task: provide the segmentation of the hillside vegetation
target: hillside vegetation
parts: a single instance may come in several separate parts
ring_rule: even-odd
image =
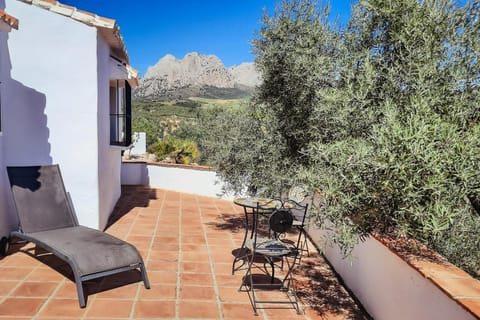
[[[175,136],[177,129],[182,127],[183,131],[187,130],[190,125],[195,126],[200,116],[200,113],[210,109],[222,108],[229,109],[241,108],[247,106],[249,98],[235,99],[220,99],[198,98],[194,98],[178,101],[133,101],[132,106],[132,132],[146,132],[147,138],[147,147],[171,135]]]

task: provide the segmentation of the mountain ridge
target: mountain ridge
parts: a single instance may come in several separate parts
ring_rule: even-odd
[[[181,59],[177,59],[174,55],[168,54],[158,60],[155,65],[149,67],[144,77],[140,79],[138,88],[133,91],[134,99],[143,101],[148,100],[158,100],[162,101],[169,100],[183,100],[192,97],[219,98],[238,98],[251,95],[255,87],[259,85],[261,81],[259,74],[255,68],[254,62],[245,62],[229,68],[225,67],[221,59],[214,55],[203,55],[196,52],[189,52]]]

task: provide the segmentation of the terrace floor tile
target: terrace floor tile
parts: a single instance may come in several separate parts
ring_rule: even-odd
[[[34,319],[38,320],[65,319],[180,319],[260,320],[289,319],[309,320],[320,319],[368,319],[361,309],[348,294],[323,258],[317,254],[303,260],[296,275],[303,314],[298,316],[293,309],[259,309],[259,316],[254,316],[247,293],[239,291],[245,270],[237,270],[233,276],[231,270],[234,253],[243,240],[243,210],[230,201],[140,186],[125,186],[115,209],[111,216],[107,232],[130,242],[138,248],[146,264],[151,290],[146,290],[136,272],[126,272],[85,283],[87,306],[83,309],[79,308],[76,289],[68,265],[50,254],[35,258],[35,247],[30,244],[17,246],[7,257],[0,259],[0,319]],[[259,295],[266,298],[275,298],[282,294],[278,292],[264,292]]]

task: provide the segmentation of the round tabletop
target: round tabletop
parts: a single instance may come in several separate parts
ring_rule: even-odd
[[[257,205],[261,207],[263,209],[274,209],[280,207],[282,205],[281,201],[273,199],[263,198],[252,197],[249,197],[245,198],[236,198],[233,202],[237,205],[250,208],[257,208]]]

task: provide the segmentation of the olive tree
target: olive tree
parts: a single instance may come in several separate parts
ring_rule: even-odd
[[[256,92],[251,107],[261,122],[266,134],[274,138],[274,144],[280,163],[264,174],[274,176],[286,188],[300,182],[302,170],[310,164],[309,156],[306,152],[318,129],[323,130],[315,121],[313,113],[317,105],[326,102],[328,96],[324,93],[332,90],[337,84],[338,66],[336,59],[341,49],[339,34],[329,21],[329,6],[321,7],[315,2],[301,0],[297,1],[281,1],[272,17],[265,13],[262,26],[253,43],[256,65],[260,72],[263,81]],[[330,121],[325,117],[324,122]]]
[[[340,232],[337,241],[346,249],[355,243],[354,234],[366,235],[374,229],[417,238],[438,250],[473,274],[477,271],[480,255],[478,250],[471,252],[480,245],[479,231],[480,219],[478,207],[480,170],[478,165],[480,152],[478,72],[480,18],[478,3],[472,2],[460,7],[448,0],[435,0],[419,2],[415,0],[395,1],[360,0],[355,8],[350,23],[344,34],[345,54],[342,58],[343,69],[336,103],[343,118],[339,123],[350,123],[350,129],[337,139],[322,141],[322,135],[312,141],[309,152],[315,164],[308,172],[313,184],[323,191],[325,202],[321,215],[334,223]],[[317,113],[321,115],[325,106],[318,105]]]
[[[332,89],[337,81],[337,67],[335,60],[339,50],[335,45],[340,42],[339,34],[329,23],[329,10],[309,1],[281,1],[272,17],[265,12],[262,21],[262,26],[252,42],[256,66],[263,80],[246,110],[228,111],[217,111],[206,118],[203,125],[207,134],[203,145],[208,149],[209,161],[217,167],[217,171],[226,181],[229,188],[236,191],[245,190],[267,194],[278,197],[282,191],[299,182],[303,168],[307,167],[310,161],[306,150],[318,127],[312,123],[312,113],[316,104],[321,103],[325,97],[322,91]]]
[[[253,41],[256,63],[263,79],[249,107],[237,113],[216,113],[207,120],[209,137],[204,143],[211,150],[210,156],[220,173],[234,190],[264,190],[277,196],[282,189],[301,181],[320,194],[320,205],[317,209],[317,222],[323,225],[326,221],[336,229],[335,241],[346,253],[363,237],[373,231],[413,237],[433,247],[453,262],[475,275],[480,261],[480,123],[479,69],[480,41],[480,3],[468,0],[462,7],[451,0],[359,0],[353,8],[352,16],[346,28],[338,28],[329,15],[329,7],[307,0],[283,0],[271,16],[265,13],[262,27]]]

